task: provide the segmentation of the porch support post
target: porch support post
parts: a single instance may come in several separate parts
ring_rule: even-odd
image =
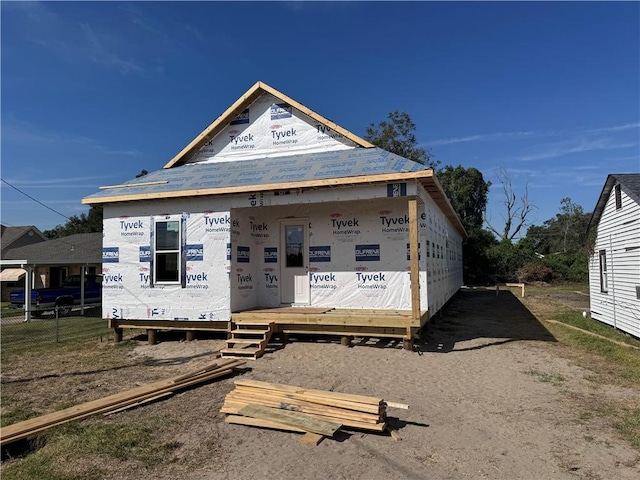
[[[409,228],[410,258],[411,305],[412,307],[412,323],[419,325],[421,316],[420,299],[419,259],[419,231],[418,202],[416,197],[408,200]],[[405,340],[405,348],[412,349],[413,338],[411,337]],[[410,328],[406,331],[411,332]]]

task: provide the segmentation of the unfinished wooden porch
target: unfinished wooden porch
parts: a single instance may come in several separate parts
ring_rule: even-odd
[[[411,348],[412,340],[420,328],[427,322],[427,311],[421,312],[420,318],[414,318],[414,313],[410,310],[356,309],[312,307],[294,307],[286,306],[275,308],[258,308],[232,313],[232,323],[236,325],[263,323],[272,325],[272,333],[280,335],[321,335],[347,337],[375,337],[404,339],[406,348]]]

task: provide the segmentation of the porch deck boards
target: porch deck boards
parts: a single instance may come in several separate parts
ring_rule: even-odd
[[[295,326],[302,327],[315,325],[320,326],[353,327],[397,328],[404,329],[408,327],[420,327],[420,323],[413,319],[411,310],[350,309],[330,308],[284,307],[276,308],[240,311],[232,314],[232,321],[237,324],[245,322],[254,322],[258,320],[268,322],[272,322],[276,325],[286,326],[288,330],[293,330]]]

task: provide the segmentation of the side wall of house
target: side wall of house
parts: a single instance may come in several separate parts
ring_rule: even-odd
[[[603,211],[599,222],[594,252],[589,261],[590,300],[591,317],[640,338],[640,256],[640,199],[621,185],[622,208],[616,210],[615,189],[613,189]],[[601,279],[600,262],[601,251],[606,257],[606,287]]]
[[[421,250],[425,253],[426,267],[426,288],[423,288],[421,279],[421,309],[429,308],[429,318],[439,311],[445,304],[460,288],[463,284],[462,269],[462,237],[429,195],[424,189],[420,186],[420,197],[424,203],[424,216],[421,220]]]

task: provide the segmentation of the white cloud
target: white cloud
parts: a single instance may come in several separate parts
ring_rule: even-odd
[[[493,140],[496,139],[528,137],[534,135],[534,132],[522,131],[524,132],[509,132],[486,134],[479,134],[463,137],[456,137],[444,139],[440,139],[426,142],[426,145],[435,146],[469,142]]]

